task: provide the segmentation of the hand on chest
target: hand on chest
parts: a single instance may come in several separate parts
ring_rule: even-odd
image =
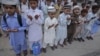
[[[42,13],[36,12],[29,12],[28,15],[32,16],[33,19],[40,18],[40,14]]]

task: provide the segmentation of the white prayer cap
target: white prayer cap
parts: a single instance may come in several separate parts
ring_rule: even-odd
[[[1,0],[2,4],[11,5],[18,5],[18,0],[2,0],[2,2]]]
[[[51,6],[49,6],[47,10],[49,11],[47,12],[56,12],[56,11],[55,7]]]
[[[64,8],[69,9],[71,9],[71,5],[64,5]]]
[[[73,10],[78,8],[79,9],[81,10],[82,8],[78,5],[77,5],[73,7]]]

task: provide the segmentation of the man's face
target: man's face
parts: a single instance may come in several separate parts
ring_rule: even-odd
[[[38,5],[37,1],[30,1],[29,3],[31,7],[31,8],[35,9]]]
[[[10,15],[14,14],[16,10],[16,7],[9,5],[5,5],[4,8],[5,12],[9,14]]]

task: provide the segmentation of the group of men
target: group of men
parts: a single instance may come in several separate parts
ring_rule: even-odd
[[[99,7],[97,3],[92,3],[92,4],[88,2],[89,3],[83,3],[80,5],[78,4],[76,0],[18,0],[20,1],[14,0],[2,0],[2,5],[3,13],[0,20],[1,20],[1,27],[3,32],[7,33],[8,36],[13,49],[15,52],[16,56],[21,56],[22,51],[23,53],[24,54],[22,55],[27,56],[27,51],[28,47],[27,47],[29,44],[29,48],[31,55],[33,52],[32,46],[34,42],[38,42],[40,44],[41,48],[41,52],[47,53],[46,49],[48,46],[48,44],[51,48],[53,50],[57,49],[59,44],[62,48],[63,47],[68,44],[67,43],[71,44],[74,41],[84,42],[86,38],[89,40],[93,40],[93,38],[94,34],[98,31],[100,23],[100,10],[99,12],[100,5]],[[26,41],[27,39],[28,41],[28,42]]]

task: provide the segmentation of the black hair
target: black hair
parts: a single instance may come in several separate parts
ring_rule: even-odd
[[[99,6],[97,5],[93,5],[92,8],[92,10],[97,9],[99,9]]]
[[[84,7],[86,6],[86,3],[82,3],[81,6]]]
[[[32,1],[36,1],[38,4],[38,0],[29,0],[29,2]]]
[[[87,4],[91,4],[92,2],[93,1],[88,1]]]
[[[87,9],[83,9],[82,8],[81,13],[88,13],[88,10]]]
[[[77,5],[76,1],[74,4],[73,2],[73,6]]]

